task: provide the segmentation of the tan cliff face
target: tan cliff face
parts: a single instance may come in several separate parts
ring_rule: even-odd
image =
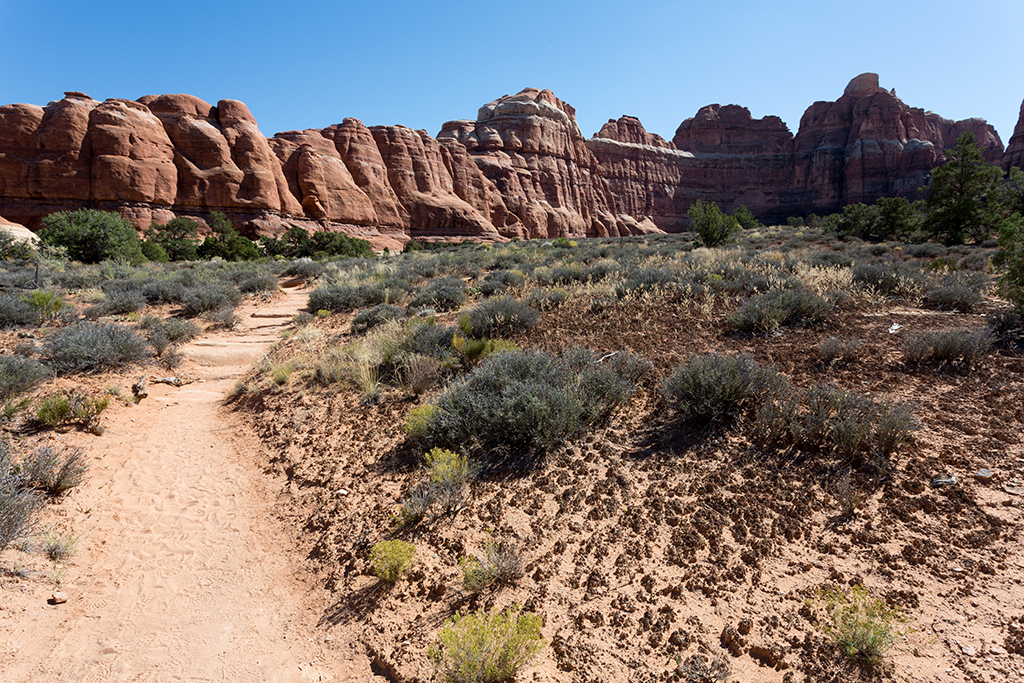
[[[366,236],[385,232],[395,238],[504,240],[512,237],[613,236],[685,229],[687,208],[699,199],[714,201],[729,211],[742,204],[764,219],[840,210],[843,204],[897,195],[913,196],[962,130],[973,130],[990,161],[1019,166],[1024,152],[1024,112],[1005,154],[997,133],[980,118],[956,122],[905,104],[892,92],[879,87],[877,74],[855,77],[838,101],[813,103],[806,111],[795,136],[778,117],[753,118],[744,106],[709,104],[679,126],[671,142],[646,131],[638,119],[626,116],[610,121],[589,141],[579,130],[573,108],[549,91],[530,88],[483,105],[475,119],[446,122],[436,137],[401,126],[367,126],[353,118],[323,129],[283,132],[266,139],[244,103],[223,99],[215,105],[181,94],[99,102],[75,91],[43,107],[17,103],[0,107],[0,214],[34,228],[52,211],[89,207],[119,211],[141,228],[180,214],[201,218],[220,210],[250,234],[282,231],[293,224]]]

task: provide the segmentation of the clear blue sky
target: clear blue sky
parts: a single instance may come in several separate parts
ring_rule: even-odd
[[[360,2],[300,0],[284,3],[238,2],[234,0],[127,1],[0,0],[0,103],[25,102],[42,105],[76,89],[101,100],[185,91],[213,103],[226,97],[247,102],[266,136],[282,130],[327,126],[352,115],[370,125],[400,123],[436,134],[444,120],[475,117],[479,105],[526,87],[548,88],[576,108],[581,130],[589,137],[608,119],[627,114],[639,117],[647,129],[670,139],[679,123],[710,102],[744,104],[756,116],[779,115],[795,134],[803,110],[816,100],[835,100],[852,77],[872,70],[907,103],[955,119],[982,117],[995,125],[1006,144],[1024,98],[1024,65],[1020,36],[1024,26],[1024,3],[1020,0],[935,0],[917,5],[875,0],[852,3],[801,0],[692,2],[651,0],[572,2],[521,0],[509,2]]]

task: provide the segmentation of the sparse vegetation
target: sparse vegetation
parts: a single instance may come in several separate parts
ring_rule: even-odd
[[[431,649],[430,656],[437,666],[440,677],[447,683],[499,683],[509,680],[547,645],[541,635],[542,620],[538,616],[515,607],[499,613],[491,614],[481,611],[468,614],[457,614],[448,621],[438,635],[439,644]]]
[[[388,583],[394,583],[412,566],[416,548],[413,544],[398,540],[378,542],[373,548],[370,557],[371,568],[375,576]]]
[[[820,593],[819,600],[827,615],[828,621],[821,626],[846,656],[872,668],[882,668],[899,638],[904,634],[906,620],[900,607],[891,607],[882,598],[873,596],[861,585],[855,585],[846,590],[836,588]]]

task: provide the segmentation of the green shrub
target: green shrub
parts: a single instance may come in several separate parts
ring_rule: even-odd
[[[37,410],[36,417],[43,424],[52,428],[56,428],[68,424],[78,424],[95,433],[101,434],[103,430],[99,423],[100,414],[109,406],[110,394],[104,394],[99,397],[92,397],[78,390],[67,390],[59,394],[44,399]]]
[[[141,242],[140,246],[143,256],[149,261],[159,263],[166,263],[170,261],[167,251],[158,243],[146,240]]]
[[[433,483],[443,484],[464,485],[471,477],[470,468],[466,457],[446,449],[434,448],[425,455],[425,460],[428,470],[428,477]]]
[[[739,205],[733,212],[732,217],[741,229],[750,230],[762,227],[762,224],[756,219],[751,211],[745,205]]]
[[[728,243],[739,228],[737,219],[722,212],[715,203],[699,200],[689,208],[687,215],[691,223],[691,229],[696,232],[703,246],[708,247],[716,247]]]
[[[405,431],[409,438],[416,440],[425,438],[428,434],[429,427],[436,409],[432,404],[424,404],[411,410],[406,420],[405,427]]]
[[[133,225],[116,213],[84,209],[73,212],[62,212],[51,214],[42,219],[43,227],[38,234],[43,245],[66,248],[69,258],[86,263],[97,263],[107,260],[117,260],[138,264],[145,260],[138,238],[137,232]]]
[[[394,583],[405,572],[412,567],[415,550],[415,545],[399,540],[378,542],[371,550],[370,561],[371,568],[375,576],[388,583]]]
[[[664,383],[664,390],[667,400],[688,418],[702,424],[726,422],[746,410],[755,410],[771,396],[783,393],[789,388],[788,380],[772,368],[762,368],[749,356],[723,356],[716,353],[692,357],[686,362],[679,365]]]
[[[523,575],[523,558],[517,542],[505,541],[498,543],[488,539],[483,557],[468,556],[459,561],[463,572],[463,587],[470,592],[478,592],[494,584],[513,584]]]
[[[509,297],[500,297],[484,300],[464,315],[466,323],[463,329],[470,336],[478,338],[507,336],[521,332],[536,325],[539,318],[538,312],[526,303]]]
[[[81,484],[88,467],[84,453],[79,449],[74,449],[64,452],[51,445],[42,445],[24,456],[22,465],[25,474],[32,485],[53,494],[58,495]]]
[[[499,683],[510,680],[547,645],[541,635],[542,621],[540,617],[514,607],[499,613],[490,614],[483,611],[468,614],[457,614],[449,619],[438,635],[439,645],[430,648],[429,656],[436,664],[441,679],[447,683]]]
[[[215,211],[211,213],[210,225],[211,232],[197,248],[198,257],[205,259],[210,259],[218,257],[228,261],[255,260],[259,257],[259,253],[254,242],[237,231],[223,213]]]
[[[813,325],[822,323],[827,319],[833,307],[829,301],[818,295],[801,290],[789,290],[783,291],[773,290],[749,297],[729,319],[729,323],[736,328],[743,331],[766,334],[771,334],[784,325]]]
[[[52,320],[65,306],[65,302],[55,293],[50,291],[37,289],[25,295],[24,298],[25,302],[37,312],[38,316],[46,320]]]
[[[907,620],[899,606],[889,607],[884,599],[872,596],[862,585],[855,585],[846,590],[836,588],[820,593],[819,599],[830,621],[822,626],[823,630],[840,648],[844,655],[873,668],[883,665],[887,656],[904,633],[904,625]]]
[[[172,218],[165,226],[153,222],[144,234],[147,240],[143,245],[144,252],[147,244],[158,247],[163,251],[164,259],[155,259],[146,254],[151,261],[193,261],[198,259],[197,248],[199,243],[196,223],[190,219],[182,217]]]
[[[999,286],[1001,293],[1009,299],[1019,313],[1024,314],[1024,216],[1018,213],[1003,221],[999,231],[998,236],[1000,249],[994,261],[1006,270],[999,280]]]
[[[35,360],[15,355],[1,355],[0,360],[0,402],[5,402],[33,388],[48,374],[46,368]]]

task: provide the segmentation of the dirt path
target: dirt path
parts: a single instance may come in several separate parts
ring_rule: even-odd
[[[313,635],[318,614],[295,568],[294,540],[274,518],[271,509],[278,490],[256,466],[257,444],[240,420],[221,407],[238,378],[279,338],[282,329],[305,302],[305,291],[290,289],[275,301],[241,308],[242,324],[236,332],[206,336],[186,347],[187,369],[204,380],[178,388],[155,383],[139,405],[110,412],[102,438],[73,433],[62,440],[87,447],[93,465],[87,481],[64,507],[74,529],[85,538],[61,588],[70,598],[64,605],[48,605],[45,600],[54,589],[44,581],[26,582],[17,596],[8,586],[7,608],[0,608],[0,678],[6,683],[50,681],[100,682],[141,681],[302,681],[339,680]]]

